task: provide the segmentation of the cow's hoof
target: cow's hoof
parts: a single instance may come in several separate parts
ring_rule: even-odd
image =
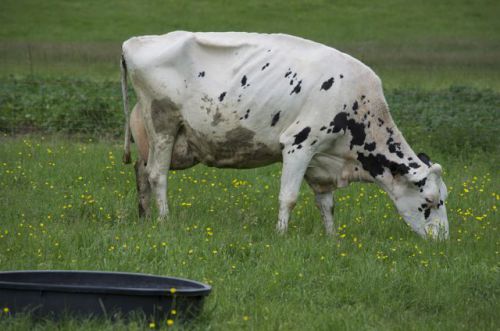
[[[276,227],[276,232],[281,235],[282,235],[286,234],[287,230],[287,226],[284,226],[278,223],[278,225]]]
[[[159,215],[157,218],[157,223],[163,223],[167,221],[168,217],[168,215]]]
[[[329,237],[335,237],[336,235],[336,231],[334,227],[332,226],[326,226],[325,229],[325,234]]]

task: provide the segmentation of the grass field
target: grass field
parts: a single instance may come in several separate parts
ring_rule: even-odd
[[[19,138],[3,137],[0,144],[0,180],[2,219],[0,230],[0,264],[3,269],[72,269],[113,270],[173,275],[201,280],[214,286],[203,316],[192,328],[199,329],[243,329],[268,330],[395,329],[399,330],[496,329],[500,322],[498,315],[500,290],[498,219],[499,177],[489,155],[472,155],[466,159],[448,159],[444,162],[445,176],[450,192],[448,204],[451,234],[450,242],[441,243],[422,241],[399,218],[386,194],[373,185],[357,184],[336,193],[336,221],[339,237],[331,238],[324,235],[319,213],[315,209],[312,194],[304,187],[288,234],[282,238],[275,233],[280,168],[276,166],[244,171],[222,170],[200,167],[181,172],[171,172],[169,194],[172,214],[168,222],[158,224],[137,219],[132,168],[120,164],[121,146],[104,141],[68,141],[55,137],[25,137]],[[112,328],[112,324],[89,321],[81,324],[71,320],[61,324],[45,323],[38,328],[82,329]],[[0,328],[20,329],[34,326],[27,318],[2,318]]]
[[[243,1],[150,1],[144,2],[111,0],[104,3],[97,1],[70,1],[50,0],[42,2],[30,0],[13,1],[6,0],[0,3],[0,76],[16,75],[75,76],[96,79],[119,79],[117,67],[121,42],[134,35],[161,34],[174,30],[213,31],[244,31],[288,33],[312,39],[337,48],[355,56],[370,65],[382,77],[386,88],[418,87],[441,88],[451,85],[465,85],[500,90],[500,41],[498,37],[500,4],[495,0],[467,1],[412,1],[390,0],[374,2],[362,1],[330,1],[320,0],[298,1],[265,1],[261,0]]]
[[[139,272],[185,277],[203,281],[214,286],[201,318],[188,326],[175,321],[173,329],[227,330],[495,330],[500,329],[500,247],[498,206],[500,198],[500,60],[500,2],[491,0],[425,1],[263,1],[61,1],[5,0],[0,2],[0,221],[0,270],[29,269],[76,269]],[[132,35],[159,34],[176,29],[212,31],[237,30],[290,33],[312,39],[346,51],[370,65],[381,76],[394,119],[416,152],[424,151],[445,168],[444,179],[450,192],[447,204],[450,226],[449,242],[423,241],[403,223],[386,194],[373,184],[355,184],[336,192],[335,223],[338,234],[335,238],[326,237],[312,194],[304,184],[286,236],[276,235],[280,165],[250,170],[220,170],[201,166],[169,174],[170,219],[163,223],[138,219],[133,168],[121,164],[121,120],[118,60],[121,42]],[[12,316],[6,307],[0,307],[0,330],[147,330],[150,321],[136,320],[129,324],[97,320],[32,321],[28,316]],[[166,320],[154,327],[166,328]]]
[[[96,138],[114,127],[120,133],[121,119],[105,113],[96,119],[96,109],[114,109],[119,114],[119,95],[110,92],[113,84],[93,86],[84,81],[4,81],[4,110],[11,115],[5,123],[21,127],[27,123],[39,125],[38,130],[61,129],[70,122],[77,136],[56,134],[4,135],[0,140],[0,264],[3,269],[80,269],[142,272],[191,278],[210,283],[214,287],[202,318],[188,328],[197,329],[314,330],[347,329],[443,330],[450,329],[496,329],[500,324],[498,316],[500,288],[499,265],[498,208],[500,180],[498,172],[498,119],[495,115],[499,97],[497,92],[462,87],[439,91],[395,90],[387,94],[395,119],[416,151],[423,150],[443,165],[450,196],[447,204],[452,238],[447,242],[428,242],[417,237],[398,216],[386,194],[374,185],[356,184],[337,192],[335,218],[338,235],[335,239],[325,236],[312,194],[305,186],[293,215],[289,233],[282,237],[275,234],[280,170],[279,165],[251,170],[222,170],[198,166],[189,170],[170,173],[169,197],[172,214],[168,222],[159,223],[137,219],[135,188],[132,167],[121,165],[121,146],[117,140]],[[0,318],[0,329],[65,329],[70,330],[119,329],[125,325],[94,320],[34,323],[27,317],[10,318],[4,312]],[[137,320],[127,327],[135,330],[147,327],[148,321]]]

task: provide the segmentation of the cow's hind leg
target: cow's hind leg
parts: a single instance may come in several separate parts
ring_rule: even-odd
[[[162,138],[154,142],[152,156],[148,162],[149,182],[151,186],[151,189],[155,197],[158,210],[158,216],[160,220],[164,219],[168,214],[168,208],[166,192],[167,188],[167,173],[169,169],[170,157],[171,151],[170,142]]]
[[[168,214],[167,194],[167,174],[170,166],[175,137],[179,127],[179,113],[178,109],[170,99],[166,98],[161,100],[154,100],[151,104],[151,118],[147,119],[150,123],[149,127],[155,131],[148,134],[152,137],[149,151],[147,169],[152,192],[155,196],[160,220],[164,219]]]
[[[324,186],[316,184],[306,177],[306,180],[313,191],[315,195],[315,199],[316,205],[321,213],[322,219],[324,223],[326,233],[330,235],[334,235],[335,233],[333,218],[334,207],[333,192],[332,187],[328,185]]]
[[[139,203],[138,202],[139,217],[149,217],[150,213],[150,205],[151,189],[149,181],[148,174],[146,170],[146,160],[138,159],[134,166],[136,176],[136,180],[137,192]]]

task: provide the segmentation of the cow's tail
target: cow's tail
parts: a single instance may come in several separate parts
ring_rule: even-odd
[[[131,156],[130,147],[131,139],[130,120],[128,100],[127,67],[126,62],[124,57],[122,53],[121,62],[121,87],[122,93],[123,109],[125,117],[125,135],[124,146],[123,163],[127,164],[131,163]]]

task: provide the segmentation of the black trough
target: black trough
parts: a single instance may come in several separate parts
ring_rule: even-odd
[[[157,320],[169,318],[189,319],[195,317],[201,312],[204,299],[211,291],[211,287],[202,283],[184,279],[131,273],[82,271],[10,271],[0,273],[0,308],[8,308],[11,315],[21,312],[28,312],[34,317],[59,318],[65,316],[99,317],[112,318],[129,316],[133,312],[144,313],[147,318]]]

